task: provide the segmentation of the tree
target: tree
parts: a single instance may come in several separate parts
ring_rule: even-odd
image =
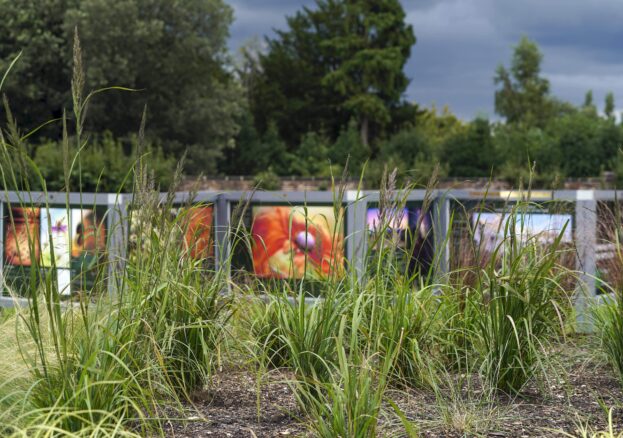
[[[496,158],[491,133],[490,125],[488,120],[481,118],[476,118],[469,126],[466,132],[460,133],[447,141],[444,148],[445,156],[449,165],[450,176],[461,177],[487,177],[491,175],[496,162]]]
[[[78,28],[83,48],[87,89],[120,86],[139,90],[135,92],[108,91],[97,95],[90,103],[87,129],[96,134],[108,129],[118,138],[125,138],[137,129],[144,106],[148,107],[148,136],[162,145],[166,152],[179,156],[188,149],[188,171],[214,171],[216,159],[238,130],[236,120],[240,110],[241,92],[225,65],[228,61],[226,43],[233,10],[221,0],[187,0],[183,2],[172,2],[168,0],[125,0],[112,6],[108,0],[0,0],[3,18],[0,22],[0,67],[5,66],[20,49],[24,54],[6,89],[19,122],[29,128],[60,115],[63,107],[69,106],[71,46],[74,27]],[[53,137],[59,133],[49,130],[41,134]]]
[[[312,176],[330,176],[329,149],[329,140],[324,136],[315,132],[311,132],[304,135],[300,144],[296,158],[291,160],[290,173],[307,177]]]
[[[562,174],[561,168],[562,155],[559,149],[558,138],[558,133],[549,126],[545,129],[534,127],[529,127],[523,124],[507,124],[499,123],[494,126],[492,138],[496,155],[500,158],[500,166],[496,173],[503,178],[509,180],[516,185],[521,179],[525,182],[532,178],[533,184],[550,183],[560,178]],[[531,173],[534,169],[535,173]]]
[[[62,108],[71,104],[69,94],[71,74],[70,64],[71,50],[71,35],[65,32],[64,14],[67,9],[76,5],[76,0],[0,0],[0,9],[2,17],[0,21],[0,72],[5,73],[13,60],[21,53],[20,57],[3,85],[3,93],[8,96],[13,114],[22,130],[29,131],[45,122],[62,116]],[[57,136],[60,132],[60,124],[43,129],[42,134]],[[0,117],[4,110],[0,107]]]
[[[607,94],[605,98],[605,102],[604,113],[608,119],[612,118],[614,118],[614,114],[615,106],[614,96],[612,92],[607,93]]]
[[[267,130],[262,138],[259,151],[257,156],[258,170],[263,170],[268,169],[281,176],[286,175],[290,173],[290,163],[292,159],[286,148],[285,144],[279,135],[276,123],[270,122]]]
[[[558,148],[561,153],[561,162],[563,171],[566,176],[575,177],[585,177],[598,175],[600,171],[601,161],[603,156],[600,147],[600,124],[603,120],[584,113],[578,112],[578,113],[560,118],[552,127],[558,138]]]
[[[218,164],[218,168],[220,172],[231,175],[251,175],[260,170],[262,170],[259,166],[263,165],[261,156],[262,140],[260,135],[255,128],[252,114],[248,111],[244,111],[239,118],[237,122],[240,127],[239,131],[232,144],[225,148],[223,155],[220,159]]]
[[[398,0],[352,0],[340,2],[338,1],[326,3],[333,6],[334,20],[340,20],[341,24],[331,36],[323,42],[330,59],[339,60],[325,76],[322,83],[343,98],[342,109],[357,119],[360,128],[362,144],[368,146],[371,124],[382,127],[391,122],[390,108],[399,103],[409,82],[403,71],[404,66],[416,41],[412,27],[405,24],[405,12]],[[323,3],[319,3],[319,9],[323,10]]]
[[[495,109],[497,113],[506,118],[507,122],[512,124],[519,123],[524,123],[530,126],[544,127],[554,112],[554,105],[549,96],[549,81],[540,76],[540,65],[543,57],[537,45],[526,37],[522,37],[519,43],[514,49],[510,70],[501,65],[497,69],[494,82],[501,87],[495,93]]]
[[[585,95],[583,106],[585,108],[593,107],[594,106],[593,101],[593,94],[592,90],[588,90]]]
[[[331,148],[330,155],[331,161],[344,167],[348,162],[348,169],[351,174],[357,175],[362,171],[364,164],[370,157],[369,147],[362,142],[358,131],[357,122],[353,119],[341,132],[337,139]]]
[[[312,131],[324,131],[332,139],[336,139],[352,118],[356,121],[361,140],[364,145],[392,121],[393,110],[403,105],[402,96],[409,82],[402,71],[415,41],[412,26],[405,24],[405,13],[399,0],[317,0],[315,9],[305,8],[294,16],[287,19],[288,31],[279,31],[276,38],[268,41],[268,52],[260,58],[259,76],[251,93],[251,104],[260,130],[265,129],[269,120],[275,120],[282,136],[291,149],[297,147],[303,134]]]

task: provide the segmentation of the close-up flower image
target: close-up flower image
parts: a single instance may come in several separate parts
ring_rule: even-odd
[[[191,258],[197,260],[205,259],[214,255],[214,249],[211,235],[212,231],[213,211],[213,206],[195,206],[190,208],[184,213],[181,224],[184,231],[184,243],[187,248]]]
[[[7,264],[19,266],[31,266],[35,260],[39,259],[39,240],[40,208],[13,208],[10,216],[8,213],[5,221],[5,246],[4,250],[5,260]]]
[[[261,277],[286,278],[325,277],[340,270],[343,264],[343,233],[342,226],[332,207],[295,207],[280,206],[276,207],[256,207],[253,211],[254,220],[252,228],[253,244],[253,263],[255,274]]]

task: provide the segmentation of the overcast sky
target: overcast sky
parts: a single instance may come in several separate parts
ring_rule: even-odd
[[[587,90],[592,89],[595,103],[602,109],[605,93],[614,91],[617,109],[623,108],[623,0],[402,0],[408,22],[413,25],[417,40],[405,72],[412,81],[405,97],[422,105],[447,106],[462,118],[470,119],[478,115],[494,117],[493,104],[494,87],[493,77],[497,64],[509,64],[513,48],[523,34],[537,42],[544,54],[543,73],[550,81],[552,93],[562,99],[580,105]],[[274,35],[271,30],[285,28],[285,15],[291,15],[304,5],[313,6],[315,0],[231,0],[236,18],[231,30],[230,49],[235,50],[250,38]]]

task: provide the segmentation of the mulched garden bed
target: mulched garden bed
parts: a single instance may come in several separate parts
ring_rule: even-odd
[[[579,435],[579,428],[588,426],[593,430],[606,430],[608,419],[607,408],[614,407],[613,423],[619,431],[623,430],[623,391],[610,368],[594,354],[596,347],[589,338],[577,337],[562,346],[556,354],[557,361],[562,365],[566,379],[560,380],[552,377],[547,391],[539,391],[534,387],[528,387],[520,397],[497,396],[493,403],[489,403],[479,387],[476,376],[464,380],[473,382],[468,389],[454,391],[449,389],[436,395],[431,390],[413,389],[407,391],[391,390],[388,395],[411,421],[415,422],[422,437],[488,436],[493,437],[544,437],[565,436],[562,432],[575,436]],[[187,421],[170,424],[167,432],[170,437],[264,437],[309,436],[287,381],[293,377],[286,371],[273,371],[263,376],[258,399],[257,375],[248,371],[235,369],[218,373],[214,378],[212,389],[195,395],[194,405],[187,408]],[[381,419],[380,432],[385,436],[406,436],[396,415]],[[387,406],[386,412],[392,412],[392,408]]]

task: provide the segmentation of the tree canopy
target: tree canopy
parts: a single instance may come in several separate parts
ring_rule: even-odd
[[[506,119],[509,124],[523,122],[529,125],[536,125],[543,126],[551,115],[552,111],[552,102],[549,95],[549,81],[540,76],[541,64],[543,56],[536,43],[523,36],[515,49],[509,70],[502,65],[498,66],[495,77],[495,83],[501,87],[495,94],[495,111]]]
[[[239,129],[235,119],[241,110],[242,98],[239,87],[229,71],[226,47],[229,26],[233,18],[231,8],[221,0],[125,0],[114,5],[105,0],[0,0],[3,18],[0,22],[0,70],[4,70],[20,50],[24,53],[4,88],[18,122],[26,129],[31,129],[50,119],[60,117],[63,107],[70,106],[70,80],[71,46],[74,28],[78,27],[83,49],[87,88],[92,89],[119,86],[138,90],[134,92],[108,91],[97,96],[90,105],[87,128],[92,132],[111,131],[115,137],[125,138],[137,130],[144,105],[148,107],[148,135],[168,153],[179,156],[188,149],[190,172],[215,172],[215,159],[232,140]],[[58,137],[58,124],[53,128],[42,131],[43,136]]]
[[[250,100],[251,107],[259,129],[264,131],[271,121],[275,122],[282,136],[290,148],[298,145],[303,135],[310,131],[322,131],[335,140],[353,119],[357,124],[362,143],[367,146],[371,139],[378,137],[391,122],[403,103],[403,94],[409,82],[403,70],[415,40],[412,26],[405,23],[405,12],[398,0],[318,0],[314,8],[305,8],[287,19],[287,30],[279,31],[276,38],[268,40],[268,51],[260,56]]]

